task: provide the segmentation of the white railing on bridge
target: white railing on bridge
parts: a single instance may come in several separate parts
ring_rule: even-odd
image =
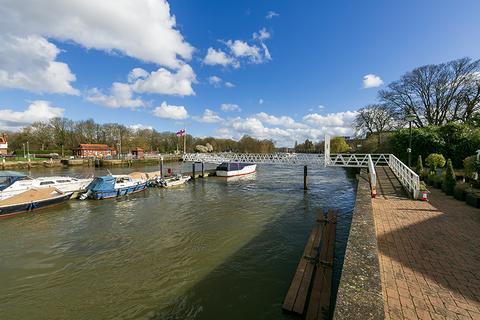
[[[279,164],[302,165],[324,165],[324,159],[322,154],[288,153],[261,154],[247,153],[188,153],[183,156],[183,161],[194,162],[216,163],[231,162],[237,162],[263,164]]]
[[[377,181],[377,177],[374,163],[373,162],[371,155],[369,153],[368,158],[368,169],[370,178],[371,192],[372,197],[375,197],[377,192],[376,191]]]
[[[410,192],[414,199],[418,198],[420,191],[420,180],[418,175],[406,165],[396,157],[392,154],[390,154],[388,164],[399,180],[405,189]]]
[[[369,167],[369,160],[371,160],[374,166],[379,165],[388,165],[389,154],[330,154],[328,162],[326,166],[351,167]]]

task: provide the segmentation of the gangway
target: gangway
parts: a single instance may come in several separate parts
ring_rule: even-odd
[[[307,165],[319,165],[333,167],[342,167],[367,168],[369,173],[372,197],[375,197],[377,192],[377,177],[375,167],[380,166],[389,166],[407,192],[416,200],[420,193],[420,180],[418,175],[393,154],[359,154],[355,153],[347,154],[330,154],[330,139],[327,135],[325,138],[325,152],[321,154],[291,153],[276,153],[270,154],[248,153],[187,153],[183,155],[183,162],[212,163],[237,162],[263,164],[304,165],[304,184],[306,188]]]

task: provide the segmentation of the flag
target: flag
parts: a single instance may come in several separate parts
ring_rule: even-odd
[[[186,134],[186,133],[185,129],[181,129],[181,130],[176,133],[176,134],[178,137],[185,136]]]

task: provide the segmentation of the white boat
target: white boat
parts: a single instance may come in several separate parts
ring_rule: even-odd
[[[89,183],[93,180],[92,178],[82,179],[65,176],[43,177],[38,177],[36,178],[30,177],[18,172],[8,171],[0,172],[0,200],[3,200],[19,194],[31,189],[42,189],[52,187],[64,193],[74,193],[74,197],[78,193],[84,191]]]
[[[241,176],[251,174],[256,172],[256,164],[244,163],[238,163],[232,162],[234,163],[223,163],[216,167],[216,175],[222,177],[228,177]]]
[[[153,181],[152,179],[152,186],[162,187],[166,187],[167,188],[182,185],[189,181],[192,178],[190,177],[191,176],[178,174],[176,175],[164,177],[157,176]]]

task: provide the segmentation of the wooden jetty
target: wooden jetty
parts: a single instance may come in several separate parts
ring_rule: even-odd
[[[311,232],[287,294],[282,307],[284,311],[306,316],[306,319],[327,319],[329,315],[330,311],[331,290],[333,273],[333,263],[335,243],[336,227],[336,214],[333,210],[329,210],[326,218],[322,209],[318,217],[316,224]]]

